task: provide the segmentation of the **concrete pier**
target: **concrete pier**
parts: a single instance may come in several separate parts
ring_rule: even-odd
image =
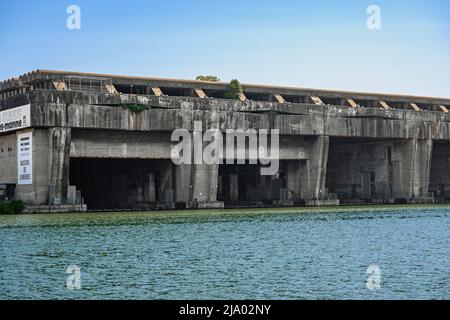
[[[450,99],[248,85],[243,85],[245,100],[228,100],[223,97],[228,89],[227,83],[131,77],[40,70],[0,83],[0,183],[17,184],[16,197],[41,210],[47,206],[72,206],[86,204],[88,209],[142,209],[209,208],[259,206],[329,205],[352,203],[410,203],[450,201],[450,113]],[[173,164],[171,158],[171,135],[173,130],[183,128],[194,134],[195,121],[202,121],[202,130],[217,129],[224,134],[229,129],[279,130],[280,171],[272,176],[260,176],[261,165],[249,163],[248,159],[236,164]],[[31,153],[27,156],[20,150],[29,145],[18,142],[31,133]],[[80,82],[76,87],[65,79],[76,75]],[[140,112],[132,111],[131,104],[146,107]]]

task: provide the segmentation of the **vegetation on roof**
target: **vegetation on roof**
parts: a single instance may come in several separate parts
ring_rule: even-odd
[[[236,100],[240,100],[240,97],[243,92],[243,90],[242,86],[238,80],[236,79],[234,79],[230,82],[228,91],[225,94],[225,98],[228,99]]]
[[[133,112],[136,113],[140,113],[146,110],[148,110],[149,107],[145,105],[141,104],[124,104],[123,106],[127,108]]]

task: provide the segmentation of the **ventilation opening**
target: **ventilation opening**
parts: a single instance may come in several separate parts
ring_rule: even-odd
[[[327,105],[340,106],[344,105],[343,100],[344,99],[336,98],[321,97],[321,99],[323,102],[323,103]]]
[[[308,99],[307,100],[307,96],[291,95],[283,95],[283,98],[287,101],[285,102],[294,103],[307,103]]]
[[[377,102],[379,101],[369,100],[355,100],[356,103],[362,107],[367,108],[379,108],[382,106]]]
[[[258,93],[246,92],[244,93],[248,100],[257,101],[275,102],[275,97],[271,94],[264,94]]]
[[[152,90],[147,90],[147,87],[142,85],[120,85],[116,84],[115,86],[117,91],[121,93],[128,94],[150,95],[152,95],[154,94],[150,91]]]
[[[226,91],[222,90],[203,90],[208,97],[212,98],[221,99],[225,99],[225,95]]]
[[[160,87],[161,90],[163,94],[168,96],[185,97],[197,97],[197,95],[195,93],[194,89],[179,88],[167,87]]]

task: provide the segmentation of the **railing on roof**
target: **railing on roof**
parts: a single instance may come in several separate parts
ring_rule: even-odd
[[[67,87],[67,90],[74,91],[87,92],[108,93],[108,86],[112,86],[112,78],[107,78],[87,76],[69,75],[62,78]]]

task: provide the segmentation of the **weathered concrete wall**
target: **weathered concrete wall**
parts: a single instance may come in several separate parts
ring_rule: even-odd
[[[48,130],[33,129],[33,136],[33,185],[23,185],[17,186],[16,193],[17,197],[29,204],[39,203],[40,204],[46,204],[48,197],[49,175],[49,137]],[[17,184],[18,176],[17,149],[17,134],[29,131],[29,129],[19,132],[15,132],[0,136],[0,182],[7,183]]]
[[[393,142],[368,142],[360,143],[359,142],[332,142],[328,161],[327,186],[330,192],[337,194],[340,199],[350,199],[354,200],[361,199],[365,200],[372,199],[377,199],[380,201],[388,201],[391,197],[391,193],[390,188],[392,187],[390,150],[392,150]]]
[[[170,159],[171,147],[171,132],[135,132],[113,131],[91,130],[81,130],[77,129],[72,131],[72,135],[70,151],[70,157],[75,158],[90,158],[145,159]]]
[[[17,184],[17,136],[15,132],[8,134],[0,136],[0,182],[5,183]]]
[[[134,113],[126,108],[118,106],[93,105],[91,95],[85,96],[80,95],[78,100],[71,96],[72,103],[61,103],[62,98],[49,93],[40,93],[44,97],[38,96],[32,103],[32,123],[36,126],[50,127],[55,126],[68,126],[73,128],[151,131],[171,131],[177,128],[193,129],[194,121],[202,121],[205,129],[212,128],[225,129],[279,129],[281,135],[325,135],[339,137],[418,139],[450,140],[450,115],[438,112],[422,112],[394,109],[389,110],[309,105],[305,104],[285,104],[247,101],[243,102],[215,99],[156,97],[114,96],[114,103],[139,102],[147,104],[151,109],[140,113]]]
[[[363,200],[373,200],[381,202],[389,202],[402,199],[406,200],[428,198],[429,179],[431,170],[432,140],[424,140],[413,139],[405,140],[383,140],[358,142],[358,140],[344,140],[344,142],[335,139],[333,141],[329,157],[327,184],[330,192],[335,193],[342,199]]]
[[[70,159],[143,159],[170,160],[170,135],[173,130],[183,128],[193,131],[195,121],[203,122],[203,130],[216,128],[224,132],[228,129],[278,129],[280,133],[280,158],[286,177],[272,177],[263,181],[247,183],[243,187],[249,199],[279,199],[283,188],[288,193],[287,198],[294,201],[323,199],[327,197],[327,188],[343,199],[366,198],[389,200],[427,197],[430,178],[435,182],[432,187],[448,183],[437,178],[431,167],[442,169],[441,160],[432,161],[433,141],[450,141],[450,115],[436,112],[420,112],[396,109],[388,110],[285,103],[223,100],[180,97],[154,97],[133,95],[62,92],[41,90],[3,101],[3,108],[13,107],[17,104],[31,103],[31,119],[34,135],[34,185],[18,187],[18,196],[30,203],[45,204],[50,196],[64,202],[69,184]],[[170,163],[160,168],[160,172],[144,171],[148,178],[132,191],[131,197],[149,202],[215,202],[222,186],[219,165],[196,165],[174,166]],[[17,157],[14,151],[1,152],[0,182],[16,181]],[[16,134],[0,134],[0,147],[10,145],[16,150]],[[122,105],[126,103],[145,104],[149,109],[137,114]],[[241,181],[238,175],[229,174],[226,188],[236,190]],[[437,159],[443,158],[447,151],[434,151]],[[238,199],[240,194],[229,191],[228,197]],[[348,144],[336,144],[337,139],[347,139]],[[117,174],[117,183],[123,185],[123,179]],[[265,189],[267,193],[256,197]]]

